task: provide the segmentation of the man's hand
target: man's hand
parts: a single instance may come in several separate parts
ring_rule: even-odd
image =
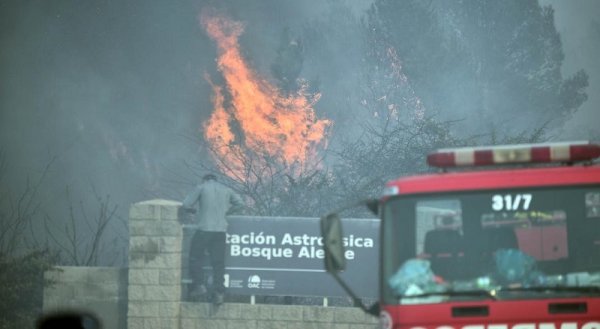
[[[191,215],[196,213],[196,209],[194,208],[188,208],[180,207],[178,210],[178,218],[180,223],[183,224],[189,224],[193,222]]]
[[[197,212],[196,208],[182,208],[185,213],[191,214],[195,214]]]

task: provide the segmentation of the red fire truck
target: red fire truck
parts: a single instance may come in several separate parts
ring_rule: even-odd
[[[381,199],[363,202],[381,218],[379,274],[379,302],[371,307],[365,306],[340,276],[346,263],[343,254],[341,210],[329,214],[320,219],[326,254],[325,267],[363,310],[379,316],[382,328],[424,329],[600,329],[600,167],[596,159],[600,157],[600,145],[588,142],[572,142],[447,149],[442,149],[427,156],[428,165],[440,168],[438,173],[399,178],[388,183]]]

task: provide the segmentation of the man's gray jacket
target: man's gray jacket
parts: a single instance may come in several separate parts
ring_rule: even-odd
[[[197,204],[197,210],[195,219],[199,229],[204,231],[223,232],[227,232],[227,225],[226,214],[231,210],[235,211],[243,206],[242,198],[228,187],[214,180],[208,180],[197,186],[183,201],[183,208],[191,208]]]

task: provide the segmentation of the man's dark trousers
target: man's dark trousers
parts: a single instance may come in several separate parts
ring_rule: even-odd
[[[215,292],[221,294],[225,292],[224,281],[224,272],[225,244],[226,232],[213,232],[197,230],[193,237],[190,248],[190,258],[189,263],[191,276],[196,286],[204,284],[204,270],[202,266],[206,264],[205,257],[205,250],[209,255],[210,263],[213,269],[213,284]]]

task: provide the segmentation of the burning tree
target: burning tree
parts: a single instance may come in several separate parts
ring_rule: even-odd
[[[448,31],[462,34],[455,29],[446,29],[449,13],[439,8],[454,7],[455,13],[486,4],[448,4],[444,2],[427,4],[417,1],[400,2],[381,0],[373,3],[364,26],[368,45],[365,52],[365,65],[361,66],[360,103],[366,113],[362,126],[362,135],[339,148],[337,165],[335,169],[338,190],[347,191],[346,199],[355,199],[369,195],[376,196],[385,182],[398,176],[430,170],[425,165],[425,155],[436,148],[478,144],[483,143],[498,144],[541,141],[545,139],[550,122],[543,105],[548,101],[542,94],[548,92],[553,93],[554,104],[547,108],[556,112],[557,96],[569,105],[562,106],[564,113],[572,111],[573,105],[581,103],[581,81],[577,78],[562,80],[553,68],[560,67],[560,58],[551,55],[560,53],[560,46],[553,37],[555,32],[554,26],[547,24],[552,15],[548,8],[532,16],[539,21],[535,28],[543,29],[535,43],[542,50],[540,55],[529,45],[513,42],[508,55],[498,50],[505,64],[492,66],[492,57],[475,51],[467,56],[467,51]],[[453,96],[465,97],[465,90],[474,87],[473,99],[476,103],[489,96],[481,79],[463,79],[471,70],[481,66],[473,62],[474,58],[488,66],[488,70],[496,69],[498,74],[480,72],[479,76],[491,81],[502,75],[509,81],[523,81],[528,72],[546,82],[537,84],[532,81],[525,89],[519,89],[522,83],[516,84],[509,90],[501,88],[493,92],[506,95],[492,103],[487,98],[485,111],[516,106],[510,96],[517,93],[529,111],[523,118],[536,118],[536,120],[522,120],[526,124],[507,127],[506,123],[494,121],[499,116],[472,111],[469,118],[460,118],[460,112],[443,106],[453,102]],[[480,130],[464,130],[463,122],[470,126],[474,123],[473,118],[479,119],[476,126],[486,125],[490,128],[485,133]],[[505,35],[493,36],[494,29],[486,28],[485,40],[504,40]],[[465,15],[463,24],[483,24],[490,20],[470,21]],[[525,30],[532,18],[522,18]],[[495,20],[511,19],[496,13]],[[526,66],[516,69],[524,59],[528,59]],[[543,71],[543,63],[550,65],[551,71]],[[505,118],[513,116],[514,112],[504,111]],[[531,3],[519,5],[535,10]],[[466,37],[478,37],[465,33],[463,42],[467,42]],[[510,52],[521,53],[521,57],[511,56]],[[455,81],[449,81],[446,77],[453,77]],[[532,94],[540,97],[531,99]]]
[[[209,119],[204,125],[204,137],[217,168],[237,185],[238,190],[251,197],[258,212],[265,214],[274,214],[273,207],[279,204],[277,194],[294,188],[295,182],[315,177],[314,172],[320,168],[319,151],[327,147],[327,129],[332,125],[330,121],[316,118],[314,104],[319,100],[320,94],[308,94],[306,84],[302,84],[296,92],[284,92],[252,70],[243,57],[237,40],[243,31],[242,24],[220,15],[204,12],[200,15],[200,22],[210,37],[217,43],[218,53],[217,66],[225,81],[223,87],[209,81],[212,87],[214,111]]]
[[[204,128],[204,138],[218,170],[229,178],[239,191],[251,198],[258,213],[279,215],[316,213],[323,203],[341,199],[347,200],[378,194],[383,182],[396,176],[428,170],[423,159],[434,148],[486,143],[491,144],[540,141],[547,138],[546,133],[579,107],[585,99],[586,76],[583,71],[568,79],[561,77],[562,50],[553,22],[552,9],[540,7],[535,1],[513,2],[506,12],[493,1],[457,3],[375,0],[364,21],[355,20],[349,11],[340,10],[341,2],[331,2],[334,9],[324,21],[342,24],[344,32],[351,31],[347,37],[324,37],[326,33],[343,31],[320,28],[327,23],[312,22],[301,37],[292,37],[292,32],[285,29],[271,69],[280,89],[251,69],[239,51],[238,38],[244,30],[242,24],[218,15],[202,14],[201,23],[218,48],[218,68],[224,79],[222,86],[212,82],[214,111]],[[320,57],[340,55],[335,50],[349,52],[352,71],[344,70],[344,81],[315,78],[337,86],[324,86],[328,115],[337,114],[336,122],[361,122],[347,131],[337,144],[329,145],[332,121],[316,119],[314,108],[321,93],[307,93],[307,86],[298,79],[305,63],[319,63]],[[322,158],[327,148],[327,167]],[[296,209],[298,202],[310,206]],[[506,26],[501,31],[493,26]]]

